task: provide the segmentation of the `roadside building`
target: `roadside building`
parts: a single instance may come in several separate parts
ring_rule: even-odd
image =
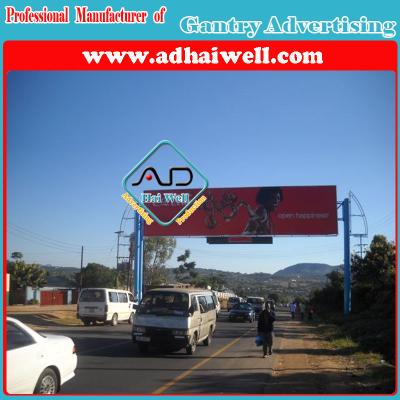
[[[78,289],[72,285],[69,281],[61,277],[49,277],[46,287],[38,288],[27,287],[25,293],[25,304],[55,305],[76,304],[78,296]]]

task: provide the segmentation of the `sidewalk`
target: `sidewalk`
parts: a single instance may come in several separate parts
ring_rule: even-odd
[[[378,367],[367,365],[360,366],[356,364],[352,356],[356,349],[333,349],[329,347],[329,342],[318,334],[317,326],[301,321],[293,321],[289,319],[277,322],[275,336],[280,339],[279,348],[275,349],[275,361],[272,375],[267,375],[264,393],[291,394],[323,394],[378,393],[391,393],[390,387],[381,387],[378,380],[371,379],[371,372]],[[387,368],[384,372],[382,367],[381,372],[394,373]]]

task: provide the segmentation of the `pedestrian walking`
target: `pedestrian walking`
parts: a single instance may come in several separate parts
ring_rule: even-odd
[[[292,320],[296,319],[295,318],[296,308],[296,303],[293,301],[294,302],[290,303],[290,309]]]
[[[263,357],[266,358],[267,356],[272,355],[273,335],[273,324],[275,320],[275,314],[272,310],[268,302],[265,309],[260,313],[258,323],[258,333],[263,339]]]

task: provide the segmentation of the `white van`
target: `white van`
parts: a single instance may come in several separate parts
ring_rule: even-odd
[[[193,354],[198,343],[203,342],[207,347],[211,342],[216,326],[216,306],[211,291],[196,289],[166,288],[164,289],[156,289],[148,291],[143,298],[134,317],[132,335],[133,342],[137,344],[141,352],[146,352],[149,346],[165,348],[172,350],[186,349],[187,354]]]
[[[136,311],[137,305],[134,301],[132,293],[124,290],[103,288],[84,288],[80,293],[77,308],[77,318],[82,320],[85,326],[97,321],[108,322],[113,326],[117,325],[118,321],[127,321],[131,324],[133,320],[133,316]]]
[[[221,308],[221,306],[216,293],[215,291],[212,291],[212,294],[214,302],[216,306],[216,312],[217,318],[218,318]]]

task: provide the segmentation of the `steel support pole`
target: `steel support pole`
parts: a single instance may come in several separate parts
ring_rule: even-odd
[[[140,243],[139,232],[139,223],[140,217],[137,212],[134,212],[134,225],[135,239],[134,237],[135,242],[134,265],[133,283],[134,295],[135,299],[138,299],[139,290],[140,286],[140,274],[139,257],[140,246],[139,241]]]
[[[351,311],[351,275],[350,252],[350,215],[349,198],[345,198],[342,204],[342,208],[344,225],[344,315],[348,315]]]
[[[140,266],[140,270],[139,268],[140,274],[140,288],[138,300],[140,302],[143,296],[144,280],[144,226],[145,222],[143,218],[140,217],[140,232],[140,261],[139,259]]]
[[[134,217],[135,242],[134,272],[134,296],[139,303],[142,297],[142,293],[143,261],[143,256],[142,252],[143,248],[143,220],[136,211]]]

